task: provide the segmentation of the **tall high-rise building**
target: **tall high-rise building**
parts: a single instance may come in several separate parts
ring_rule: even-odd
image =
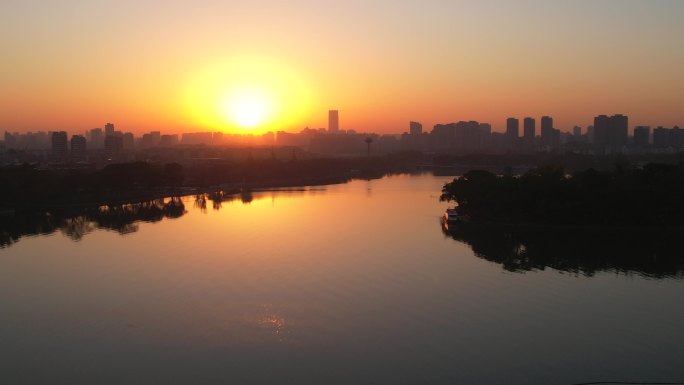
[[[418,122],[412,121],[409,124],[409,134],[402,134],[402,146],[406,149],[417,151],[421,151],[423,146],[423,131],[422,124]]]
[[[329,110],[328,119],[328,131],[333,133],[339,131],[339,115],[338,110]]]
[[[624,115],[618,114],[612,116],[610,122],[609,139],[610,145],[620,146],[628,144],[628,117]]]
[[[650,126],[639,126],[634,129],[634,144],[638,146],[648,146],[650,141]]]
[[[67,133],[64,131],[60,131],[58,132],[52,132],[51,143],[52,154],[54,159],[58,161],[65,161],[67,157],[68,147]]]
[[[547,145],[553,145],[554,141],[554,132],[553,121],[552,117],[548,116],[542,116],[541,121],[541,136],[542,144]]]
[[[613,116],[599,115],[594,118],[594,144],[598,146],[608,146],[617,147],[627,144],[628,138],[628,117],[623,115],[618,114]]]
[[[681,150],[684,146],[684,129],[679,128],[678,126],[674,126],[670,131],[670,146],[678,150]]]
[[[104,145],[104,137],[103,132],[101,128],[95,128],[90,130],[90,134],[91,148],[94,149],[102,149]]]
[[[81,135],[73,135],[70,141],[71,149],[71,159],[77,161],[82,161],[86,159],[86,149],[87,151],[86,138]]]
[[[105,126],[105,136],[109,135],[113,135],[114,133],[115,128],[113,123],[106,123]]]
[[[150,133],[152,138],[153,144],[153,146],[158,146],[161,140],[161,132],[159,131],[151,131]]]
[[[530,117],[525,117],[523,123],[523,137],[525,138],[526,142],[530,142],[533,141],[536,135],[536,123],[535,119]]]
[[[594,118],[594,144],[598,146],[605,146],[608,142],[608,125],[609,117],[606,115],[599,115]]]
[[[516,118],[511,117],[507,119],[506,124],[506,133],[510,140],[511,139],[517,139],[519,135],[519,120]]]
[[[179,138],[178,134],[172,134],[174,135],[167,134],[169,135],[162,135],[160,141],[160,146],[167,147],[174,146],[178,144],[179,142]]]
[[[489,146],[490,142],[491,134],[491,125],[487,123],[479,123],[477,128],[478,138],[478,148],[483,148]]]
[[[672,130],[659,126],[653,130],[653,146],[658,147],[666,147],[670,146],[670,131]]]
[[[104,145],[105,149],[105,153],[108,158],[113,159],[120,157],[123,152],[123,135],[106,135]]]
[[[123,134],[123,149],[126,150],[133,150],[135,146],[135,138],[133,133],[128,132]]]
[[[519,138],[519,119],[511,117],[506,120],[506,137],[507,147],[513,149],[517,147]]]

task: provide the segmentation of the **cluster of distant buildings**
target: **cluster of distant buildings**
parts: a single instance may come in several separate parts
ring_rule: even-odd
[[[339,111],[331,109],[328,113],[328,128],[306,128],[297,133],[280,131],[261,135],[233,135],[220,132],[204,132],[177,134],[163,134],[159,131],[153,131],[137,137],[131,132],[117,131],[112,123],[69,137],[66,131],[15,133],[5,132],[0,145],[0,163],[13,163],[27,161],[42,163],[109,163],[136,159],[136,153],[148,149],[167,148],[171,149],[194,146],[273,147],[297,147],[314,153],[337,156],[365,154],[371,150],[374,155],[406,150],[438,154],[467,154],[471,153],[492,154],[550,152],[570,152],[588,154],[674,153],[684,150],[684,129],[640,126],[635,127],[630,136],[629,118],[624,115],[599,115],[594,118],[594,124],[584,129],[575,126],[570,132],[564,132],[554,127],[553,117],[542,115],[538,131],[536,118],[526,117],[521,121],[516,117],[507,118],[505,132],[492,132],[491,124],[469,121],[434,125],[430,132],[425,132],[420,122],[409,122],[409,131],[402,134],[382,135],[339,129]]]
[[[676,126],[672,128],[658,127],[652,130],[647,126],[636,126],[630,136],[629,119],[624,115],[619,114],[611,116],[601,115],[594,117],[594,124],[589,126],[584,130],[577,125],[569,132],[564,132],[554,127],[553,118],[549,116],[542,116],[540,120],[540,130],[537,131],[536,118],[525,117],[522,122],[522,132],[519,118],[511,117],[506,120],[506,129],[504,133],[492,132],[490,124],[471,121],[435,125],[430,133],[424,133],[419,122],[410,122],[409,132],[402,135],[403,148],[435,153],[507,153],[568,152],[593,155],[622,154],[673,153],[684,150],[684,130]]]
[[[373,142],[375,154],[404,150],[419,151],[424,153],[465,155],[473,153],[490,154],[554,152],[571,152],[591,155],[620,154],[674,153],[684,150],[684,129],[658,127],[652,130],[647,126],[637,126],[630,135],[629,118],[620,114],[610,116],[602,115],[594,117],[594,124],[584,128],[576,126],[569,132],[562,131],[554,126],[554,119],[550,116],[542,116],[537,126],[537,119],[530,117],[523,117],[522,122],[517,118],[513,117],[506,119],[506,128],[504,132],[493,132],[491,124],[474,121],[463,121],[452,123],[434,125],[429,132],[424,131],[421,123],[413,121],[409,123],[409,130],[400,135],[384,135],[357,133],[352,130],[343,131],[339,129],[338,111],[330,111],[328,128],[311,129],[307,128],[298,133],[277,132],[276,143],[280,145],[300,146],[314,152],[338,154],[360,154],[365,151],[364,140],[370,138]]]
[[[83,135],[75,134],[70,137],[66,131],[59,131],[16,133],[5,132],[3,139],[0,143],[0,163],[30,162],[35,163],[107,163],[136,160],[136,152],[158,148],[175,148],[181,146],[195,146],[199,145],[218,146],[230,145],[237,146],[255,146],[274,145],[274,133],[268,133],[261,135],[233,135],[220,132],[204,132],[177,134],[163,134],[159,131],[154,131],[137,136],[130,132],[117,131],[113,123],[105,123],[104,128],[94,128],[86,131]]]

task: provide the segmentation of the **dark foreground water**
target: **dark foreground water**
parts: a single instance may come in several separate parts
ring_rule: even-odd
[[[441,185],[450,178],[425,175],[393,177],[297,191],[257,193],[222,202],[192,197],[84,213],[72,220],[61,214],[19,224],[23,232],[47,235],[5,237],[0,253],[0,384],[569,384],[593,381],[684,381],[684,287],[682,264],[668,252],[636,247],[636,256],[611,237],[595,243],[567,242],[578,234],[562,234],[557,246],[552,233],[520,240],[504,231],[485,229],[466,233],[443,230],[438,220],[446,205],[437,201]]]

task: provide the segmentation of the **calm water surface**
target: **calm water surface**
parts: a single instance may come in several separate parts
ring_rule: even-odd
[[[67,229],[47,235],[24,237],[0,250],[0,384],[568,384],[593,381],[684,381],[684,282],[678,269],[655,275],[617,267],[587,271],[545,267],[513,271],[443,232],[438,219],[446,206],[437,199],[442,185],[449,177],[397,176],[299,191],[255,193],[248,205],[237,199],[203,209],[193,196],[183,198],[186,214],[153,222],[137,222],[118,231],[101,229],[86,222],[81,240]]]

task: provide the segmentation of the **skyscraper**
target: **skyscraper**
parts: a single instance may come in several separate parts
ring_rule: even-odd
[[[105,153],[108,158],[113,159],[120,157],[123,152],[123,135],[106,135],[104,143],[105,149]]]
[[[133,150],[135,146],[135,138],[133,133],[128,132],[123,134],[123,149],[126,150]]]
[[[151,134],[154,141],[155,141],[155,146],[161,139],[161,132],[159,131],[151,131],[150,134]]]
[[[536,134],[536,123],[535,119],[530,117],[526,117],[525,119],[524,117],[524,132],[523,134],[526,142],[531,142],[533,141]]]
[[[113,135],[114,133],[114,124],[110,123],[106,123],[105,126],[105,136],[109,135]]]
[[[412,135],[421,135],[422,133],[422,124],[418,122],[411,121],[410,124],[410,129],[409,133]]]
[[[617,147],[627,144],[628,136],[628,120],[627,116],[617,114],[612,116],[601,115],[594,117],[594,144],[598,146],[610,146]]]
[[[51,143],[52,154],[55,160],[60,161],[65,161],[67,157],[68,146],[67,133],[64,131],[60,131],[58,132],[52,132]]]
[[[624,115],[618,114],[614,115],[610,118],[609,131],[609,144],[615,146],[622,146],[627,144],[628,140],[628,117]]]
[[[507,136],[512,140],[518,138],[519,134],[519,120],[516,118],[512,118],[512,117],[507,119],[506,132]]]
[[[519,119],[511,117],[507,119],[506,124],[506,137],[507,143],[509,148],[515,148],[517,144],[519,135]]]
[[[658,147],[666,147],[670,146],[670,131],[672,130],[659,126],[653,130],[653,146]]]
[[[418,151],[422,150],[423,142],[422,132],[423,133],[421,122],[410,121],[409,126],[409,133],[402,136],[403,148],[411,150]]]
[[[605,146],[608,142],[608,122],[609,118],[605,115],[599,115],[594,118],[594,144],[598,146]]]
[[[650,131],[650,126],[639,126],[634,129],[634,144],[640,146],[644,147],[649,145]]]
[[[335,133],[339,131],[339,117],[338,110],[329,110],[328,123],[328,131],[332,133]]]
[[[542,144],[547,146],[553,145],[554,140],[554,136],[553,119],[548,116],[542,116],[541,121],[541,136]]]
[[[104,137],[103,132],[101,128],[95,128],[90,130],[90,138],[91,146],[89,146],[93,149],[99,149],[103,148],[104,142]]]
[[[86,138],[81,135],[73,135],[70,141],[71,147],[71,156],[72,160],[78,161],[82,161],[86,159]]]

